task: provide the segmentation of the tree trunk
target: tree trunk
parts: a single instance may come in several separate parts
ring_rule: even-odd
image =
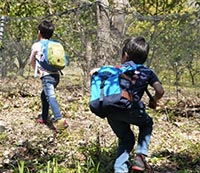
[[[97,55],[95,65],[98,67],[103,65],[106,64],[106,61],[110,54],[110,21],[109,16],[110,18],[109,6],[109,2],[106,0],[99,0],[97,4],[97,27],[98,25],[97,34]]]
[[[124,38],[125,27],[125,23],[126,11],[127,7],[131,6],[130,5],[128,0],[113,0],[114,7],[111,19],[111,31],[112,49],[112,59],[118,60],[117,63],[121,57],[121,43]]]
[[[99,0],[97,4],[97,26],[98,24],[97,37],[98,40],[97,49],[96,66],[99,66],[107,64],[116,63],[116,57],[118,62],[121,55],[121,42],[123,39],[125,27],[125,21],[126,11],[125,13],[126,7],[130,5],[129,4],[128,0],[113,0],[114,8],[112,8],[109,4],[108,0]]]
[[[86,90],[87,90],[88,87],[89,89],[90,81],[90,76],[91,58],[93,57],[92,46],[92,42],[88,39],[86,39],[85,42],[86,47],[85,56],[84,55],[86,64],[82,65],[83,73],[83,95],[84,95]]]
[[[3,55],[3,38],[5,25],[6,21],[6,17],[5,16],[1,16],[0,27],[0,61],[1,61],[0,65],[1,69],[0,67],[1,71],[1,76],[4,77],[6,76],[6,68],[5,61],[6,61],[4,56]]]

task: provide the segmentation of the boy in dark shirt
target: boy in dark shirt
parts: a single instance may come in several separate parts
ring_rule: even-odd
[[[137,81],[134,85],[133,90],[133,97],[136,104],[133,109],[131,113],[127,111],[111,113],[107,117],[108,122],[114,132],[119,139],[119,143],[116,160],[114,164],[114,173],[128,173],[129,170],[128,165],[129,156],[134,147],[135,141],[135,137],[133,132],[130,127],[131,125],[135,125],[139,127],[139,132],[137,145],[136,150],[136,154],[134,162],[131,168],[132,170],[143,171],[148,168],[148,164],[146,163],[145,158],[148,154],[148,150],[153,127],[153,121],[151,117],[146,113],[144,104],[141,99],[148,85],[152,86],[155,92],[154,93],[153,98],[149,100],[149,107],[155,109],[157,104],[158,100],[163,96],[164,92],[162,85],[154,71],[147,67],[143,66],[140,66],[135,73]],[[144,37],[136,37],[127,40],[122,50],[121,66],[132,66],[135,64],[142,64],[146,61],[148,54],[149,50],[149,46]]]

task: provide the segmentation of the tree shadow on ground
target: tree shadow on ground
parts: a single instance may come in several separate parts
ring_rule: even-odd
[[[153,167],[156,173],[199,173],[200,167],[200,160],[199,145],[192,145],[188,149],[181,152],[177,152],[173,151],[165,150],[153,153],[149,161]],[[52,142],[48,139],[39,141],[34,145],[28,141],[23,143],[23,145],[19,146],[13,155],[10,159],[10,163],[4,166],[4,170],[11,168],[17,168],[20,160],[24,161],[29,171],[36,173],[38,168],[45,164],[50,160],[53,160],[53,157],[57,159],[58,163],[65,162],[67,157],[65,152],[55,154],[57,153],[51,154],[45,151],[49,149],[56,148],[56,143]],[[85,146],[81,146],[77,149],[81,154],[85,156],[83,162],[79,162],[78,158],[74,159],[79,163],[84,163],[84,165],[81,165],[81,172],[104,173],[113,173],[113,166],[116,154],[117,148],[117,143],[115,142],[106,148],[104,144],[100,144],[98,140],[94,142],[91,142]],[[69,167],[74,170],[78,169],[76,163],[66,165],[69,169]],[[133,160],[133,154],[130,159]]]
[[[93,163],[92,165],[84,165],[85,168],[86,166],[88,171],[89,169],[91,173],[91,170],[93,169],[92,173],[113,173],[113,166],[116,154],[117,148],[115,142],[109,146],[107,147],[103,146],[105,145],[100,144],[98,140],[94,142],[92,142],[87,146],[87,151],[85,151],[86,148],[82,148],[82,154],[84,154],[86,159],[90,158]],[[97,167],[94,169],[91,167]],[[89,168],[90,166],[91,168]]]
[[[195,145],[195,149],[191,147],[187,150],[185,150],[181,152],[176,152],[167,150],[163,150],[152,154],[151,158],[149,159],[150,165],[152,165],[154,169],[155,173],[199,173],[200,169],[200,158],[199,147]],[[95,165],[100,164],[98,171],[98,173],[113,173],[113,166],[117,149],[116,143],[115,145],[111,146],[108,148],[103,148],[97,145],[95,146],[96,148],[95,152],[90,153],[90,155],[95,163]],[[130,159],[131,163],[133,160],[133,154]]]
[[[175,153],[177,152],[166,150],[164,150],[153,154],[152,156],[152,160],[158,160],[156,161],[163,160],[159,166],[154,166],[154,170],[158,172],[167,173],[199,173],[200,169],[200,153],[191,153],[190,151],[186,151]]]
[[[37,173],[38,171],[38,167],[45,167],[47,163],[49,160],[53,160],[55,158],[58,163],[63,161],[66,159],[66,155],[65,154],[59,155],[61,154],[54,152],[56,153],[51,154],[47,151],[52,147],[55,147],[56,144],[52,142],[51,144],[48,139],[44,140],[40,140],[35,144],[30,143],[32,142],[26,141],[15,149],[14,153],[12,155],[9,159],[9,163],[7,165],[6,162],[3,166],[3,170],[0,169],[0,172],[6,170],[13,170],[13,169],[17,171],[20,166],[20,163],[24,162],[25,169],[26,169],[31,173]]]

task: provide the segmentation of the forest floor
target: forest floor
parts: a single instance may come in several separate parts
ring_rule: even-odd
[[[90,173],[97,173],[90,170],[93,163],[97,164],[100,161],[99,173],[113,173],[112,169],[117,144],[117,140],[111,129],[108,125],[106,119],[100,119],[90,112],[88,105],[89,94],[82,92],[81,82],[79,76],[73,75],[76,85],[71,81],[70,77],[61,79],[61,82],[57,89],[58,100],[60,104],[63,115],[67,118],[69,126],[64,133],[56,133],[47,126],[36,123],[36,119],[41,110],[40,97],[41,86],[40,79],[31,77],[25,78],[18,77],[10,79],[2,79],[0,82],[0,173],[11,173],[17,170],[19,163],[25,162],[25,166],[30,172],[37,173],[40,166],[45,164],[54,158],[58,160],[59,166],[66,170],[65,173]],[[148,161],[153,167],[155,172],[164,173],[187,173],[191,172],[196,173],[200,172],[200,112],[198,108],[200,101],[196,93],[191,94],[187,91],[188,96],[184,97],[182,95],[177,99],[176,93],[171,91],[167,91],[156,111],[148,109],[147,110],[154,120],[154,127],[150,145]],[[138,131],[137,127],[132,126],[133,129],[137,137]]]

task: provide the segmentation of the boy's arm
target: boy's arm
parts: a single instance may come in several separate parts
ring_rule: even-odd
[[[164,90],[161,83],[158,81],[157,81],[153,83],[152,87],[154,88],[155,92],[153,97],[151,98],[154,98],[149,100],[149,105],[148,106],[153,109],[156,109],[157,103],[159,99],[161,99],[164,94]]]
[[[30,63],[33,69],[35,69],[36,61],[37,48],[35,43],[34,43],[31,48],[31,53],[29,59],[30,59]]]
[[[38,65],[38,61],[37,63],[36,57],[38,50],[36,43],[35,45],[34,43],[31,49],[31,54],[29,60],[30,58],[30,63],[32,67],[34,70],[34,77],[37,77],[37,74],[39,74]]]
[[[36,61],[36,57],[35,59],[36,52],[32,51],[30,57],[30,63],[33,69],[35,69]]]
[[[153,83],[153,85],[152,85],[155,91],[155,93],[153,97],[155,101],[157,101],[162,98],[162,97],[164,94],[164,90],[161,83],[157,81],[158,82]]]

